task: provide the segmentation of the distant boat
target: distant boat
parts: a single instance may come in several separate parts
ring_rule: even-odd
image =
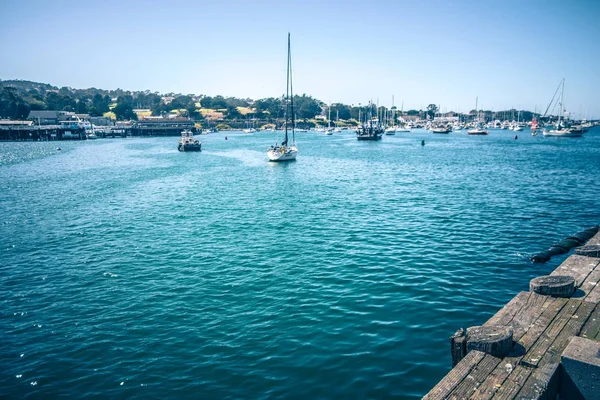
[[[380,140],[384,132],[383,128],[382,128],[375,124],[369,121],[369,123],[361,126],[357,129],[357,139],[363,141],[367,140],[372,141]]]
[[[468,130],[467,129],[467,134],[470,135],[488,135],[489,133],[488,131],[484,129],[479,126],[476,126],[475,128]]]
[[[179,139],[178,150],[181,152],[196,152],[201,151],[201,144],[198,140],[194,140],[193,133],[191,130],[186,129],[181,132],[181,138]]]
[[[451,128],[447,126],[434,126],[436,127],[431,127],[431,131],[432,133],[441,134],[447,134],[451,132]]]
[[[467,130],[467,134],[470,135],[488,135],[489,133],[487,130],[483,129],[481,125],[478,120],[478,116],[476,120],[476,121],[475,125],[473,129]],[[478,98],[476,98],[476,108],[475,108],[477,117],[479,114],[478,109]]]
[[[559,109],[559,118],[556,124],[554,130],[543,130],[543,136],[558,137],[581,137],[584,132],[582,128],[573,126],[567,120],[563,120],[563,114],[565,113],[564,102],[564,84],[565,80],[563,78],[552,99],[546,110],[545,116],[553,102],[556,95],[559,89],[561,89],[561,94],[557,104],[560,108]]]
[[[267,148],[267,155],[270,161],[288,161],[296,159],[298,151],[295,141],[295,133],[294,129],[295,125],[294,109],[293,104],[292,76],[290,34],[288,32],[288,46],[287,69],[286,98],[285,124],[284,139],[280,145],[276,144]],[[289,146],[288,139],[288,126],[291,126],[292,144]],[[291,115],[291,125],[288,123]]]
[[[390,127],[389,126],[386,130],[385,128],[385,134],[388,135],[395,135],[396,131],[397,128],[394,126]]]

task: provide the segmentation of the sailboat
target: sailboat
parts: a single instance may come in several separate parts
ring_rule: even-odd
[[[333,133],[333,128],[331,128],[331,104],[329,104],[328,109],[328,127],[325,131],[325,134],[328,135],[332,135]]]
[[[481,124],[479,120],[478,103],[478,97],[476,97],[476,109],[475,109],[477,117],[475,122],[476,122],[475,126],[473,129],[467,130],[467,134],[470,135],[487,135],[490,133],[489,132],[481,127]]]
[[[583,134],[583,130],[571,127],[567,120],[563,120],[563,115],[565,111],[563,100],[564,100],[564,84],[565,80],[563,78],[549,105],[548,106],[544,115],[545,116],[553,102],[556,95],[559,89],[561,89],[561,94],[557,104],[560,108],[559,109],[559,116],[558,121],[555,125],[555,130],[543,130],[543,136],[570,137],[581,137]]]
[[[292,68],[291,67],[291,56],[290,33],[288,33],[288,45],[287,68],[286,96],[285,107],[285,130],[284,139],[280,145],[276,144],[267,148],[267,155],[270,161],[286,161],[295,160],[297,155],[298,151],[295,141],[295,116],[293,104]],[[291,127],[292,144],[289,145],[288,127]],[[291,118],[291,125],[289,124]]]

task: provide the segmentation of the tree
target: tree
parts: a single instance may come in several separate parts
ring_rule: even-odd
[[[437,105],[433,104],[429,104],[427,107],[427,115],[432,119],[436,118],[435,117],[435,115],[438,111],[438,109]]]
[[[304,94],[301,96],[294,96],[294,103],[297,116],[302,119],[311,119],[322,112],[322,109],[318,100]]]
[[[226,111],[226,115],[228,119],[237,119],[242,117],[241,113],[237,110],[237,107],[236,107],[232,105],[228,106]]]
[[[118,120],[137,120],[137,114],[134,113],[131,103],[124,102],[116,104],[118,105],[111,110],[115,115]]]

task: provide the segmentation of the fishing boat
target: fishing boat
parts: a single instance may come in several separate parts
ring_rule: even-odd
[[[357,128],[357,139],[363,141],[367,140],[372,141],[380,140],[384,132],[383,128],[380,127],[375,121],[369,121]]]
[[[201,151],[201,143],[197,140],[194,139],[193,131],[186,129],[181,132],[181,138],[179,139],[178,150],[181,152],[196,152]]]
[[[267,155],[270,161],[288,161],[296,159],[298,151],[295,141],[295,117],[293,101],[292,71],[291,62],[291,56],[290,33],[288,33],[288,45],[287,68],[286,96],[285,107],[285,123],[284,138],[281,144],[276,144],[267,148]],[[291,127],[291,131],[292,141],[291,145],[289,144],[288,127]]]

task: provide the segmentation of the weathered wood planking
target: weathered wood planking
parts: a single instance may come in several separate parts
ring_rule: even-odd
[[[484,325],[505,325],[509,323],[514,317],[527,303],[532,293],[530,292],[520,292],[508,303],[499,311],[487,321]]]
[[[538,368],[534,370],[529,378],[524,382],[522,388],[516,396],[520,398],[537,398],[532,394],[544,394],[550,387],[548,366],[555,366],[559,364],[561,355],[568,344],[571,338],[579,333],[595,307],[594,304],[587,302],[580,302],[578,308],[558,335],[555,337],[550,346],[538,363]],[[550,370],[555,370],[555,367],[550,367]]]
[[[473,351],[468,354],[423,398],[429,400],[446,399],[451,391],[470,373],[485,356],[485,353],[477,351]]]
[[[600,304],[596,304],[596,305],[590,316],[587,320],[580,333],[579,332],[579,336],[591,339],[599,338],[600,334]]]
[[[502,386],[498,388],[498,390],[493,398],[496,399],[513,399],[529,376],[532,374],[533,368],[521,365],[517,365]]]
[[[558,373],[559,363],[557,362],[546,364],[543,366],[534,370],[526,381],[521,389],[516,396],[521,399],[555,399],[558,392],[558,382],[559,378]]]
[[[564,298],[553,298],[545,296],[535,295],[539,297],[533,301],[539,301],[541,297],[545,300],[541,306],[531,308],[527,310],[525,320],[531,321],[529,328],[525,331],[524,329],[516,330],[520,336],[516,337],[516,345],[509,357],[505,357],[479,387],[471,398],[476,399],[490,399],[502,386],[519,364],[523,355],[529,350],[538,339],[546,328],[552,321],[556,315],[564,306],[568,300]]]
[[[574,254],[570,256],[556,269],[550,274],[551,276],[558,275],[565,275],[572,276],[575,280],[575,286],[579,288],[589,274],[594,270],[598,263],[596,258],[587,257]]]
[[[582,302],[574,299],[569,299],[567,303],[560,311],[540,336],[536,342],[523,358],[521,363],[525,363],[530,366],[535,367],[539,366],[540,361],[549,348],[552,343],[562,330],[569,320],[575,313]]]
[[[584,294],[583,300],[586,301],[596,303],[600,301],[600,284],[599,286],[600,278],[600,259],[595,258],[597,264],[595,268],[587,277],[581,285],[580,289]]]
[[[478,364],[454,389],[448,396],[449,399],[462,399],[469,398],[477,388],[497,366],[501,361],[501,359],[487,354],[485,356]]]

